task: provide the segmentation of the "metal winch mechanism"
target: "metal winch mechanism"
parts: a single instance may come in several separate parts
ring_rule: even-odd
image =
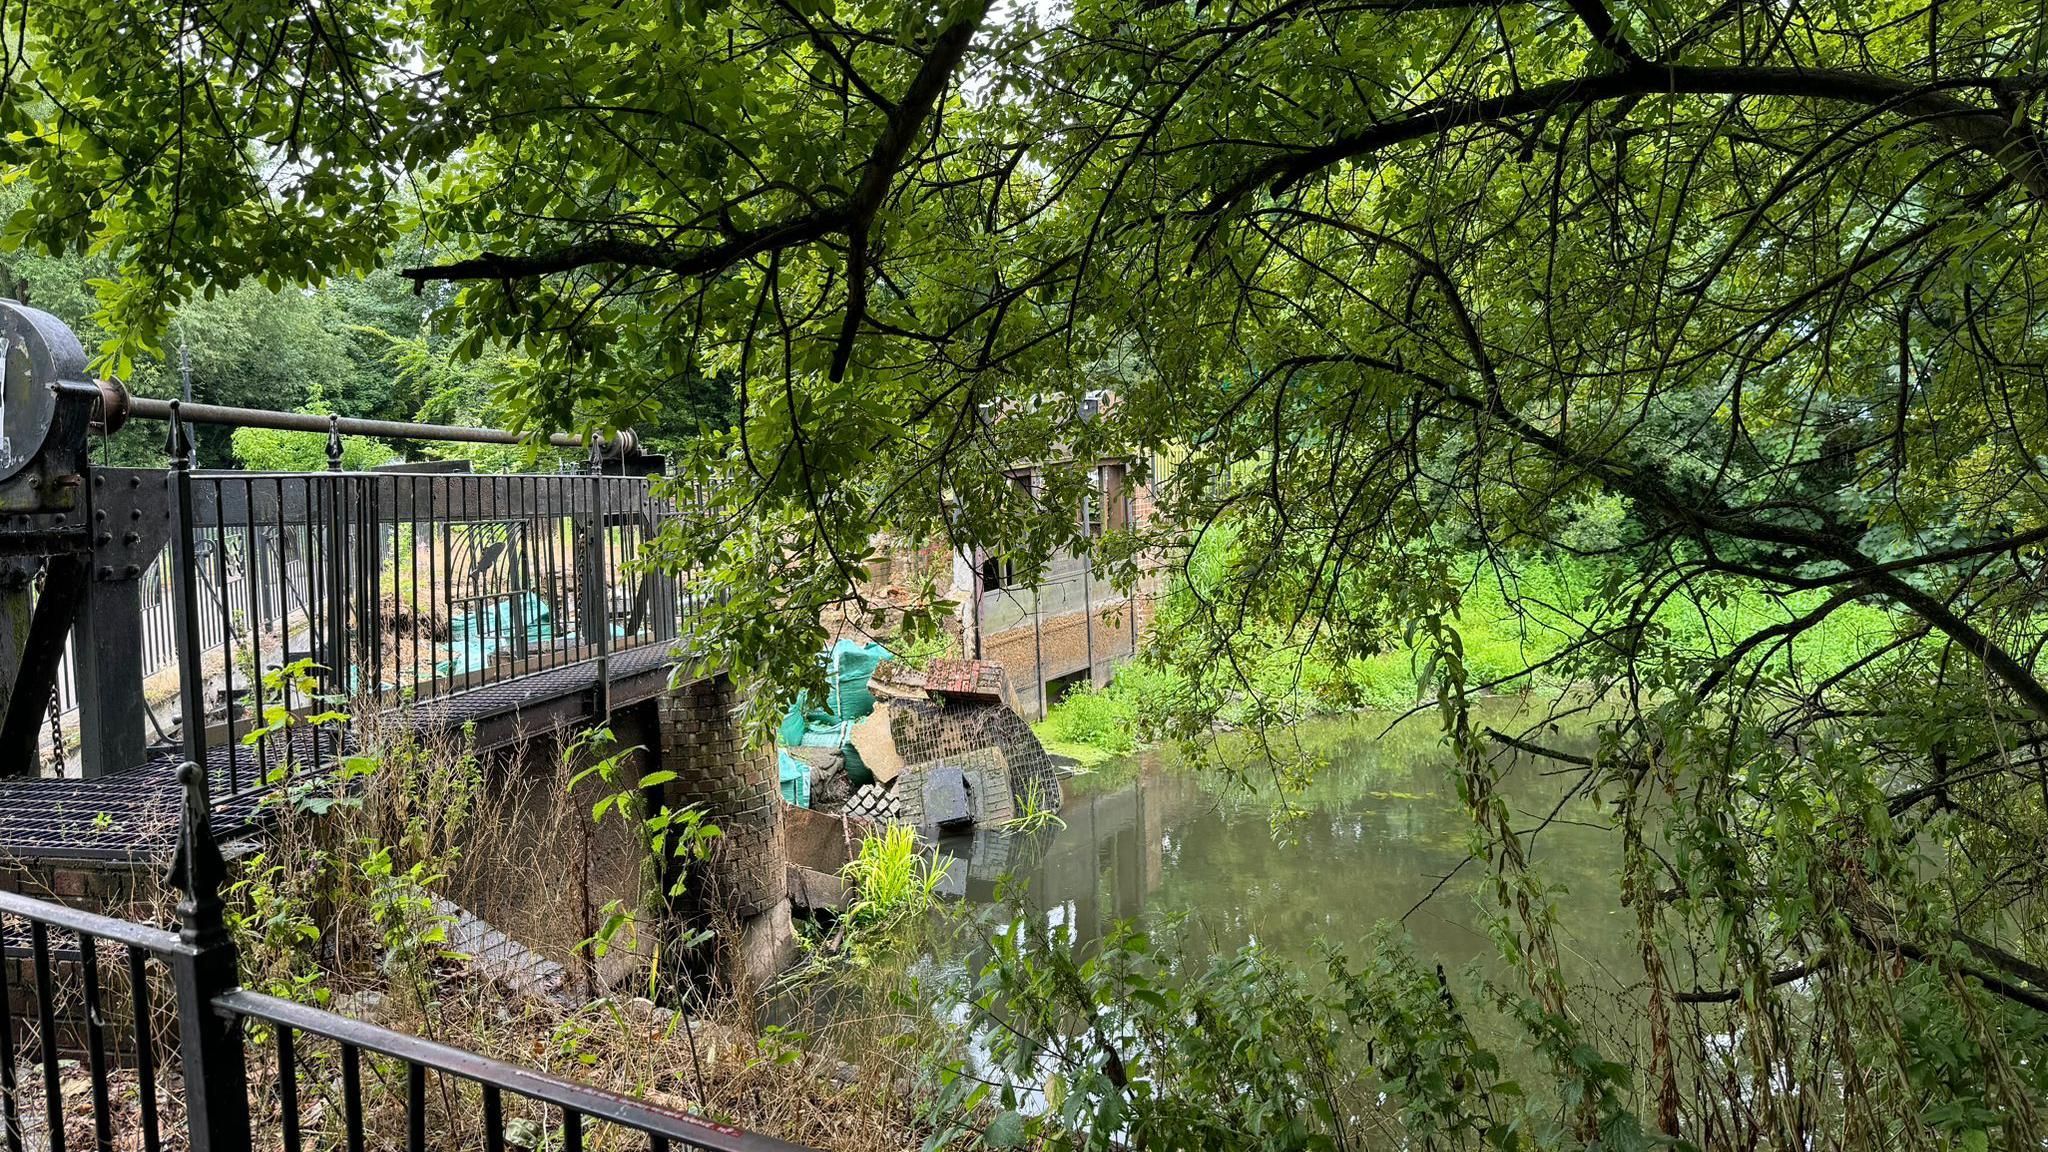
[[[72,633],[87,775],[98,775],[142,762],[146,755],[144,699],[137,649],[141,626],[141,575],[166,542],[170,528],[166,479],[160,471],[90,468],[87,445],[93,431],[113,432],[126,414],[126,392],[91,378],[84,349],[69,328],[52,315],[16,302],[0,300],[0,360],[4,360],[4,381],[0,381],[0,698],[6,709],[0,728],[0,774],[33,774],[38,763],[38,738],[52,718],[55,684]]]

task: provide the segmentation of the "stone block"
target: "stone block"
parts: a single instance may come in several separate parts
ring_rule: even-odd
[[[822,872],[795,864],[790,864],[787,874],[790,899],[795,912],[806,914],[843,911],[847,903],[846,885],[839,876]]]
[[[926,823],[941,829],[970,824],[973,816],[965,773],[958,766],[940,765],[928,770],[920,782],[922,807]]]
[[[740,929],[739,974],[755,987],[764,987],[797,960],[797,945],[790,900],[786,897],[778,900],[762,912],[745,920]]]

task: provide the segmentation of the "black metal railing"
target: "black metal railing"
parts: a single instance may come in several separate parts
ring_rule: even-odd
[[[190,958],[178,934],[6,893],[0,895],[0,1069],[0,1142],[11,1152],[34,1146],[65,1152],[71,1132],[66,1101],[77,1094],[67,1091],[64,1052],[84,1050],[93,1148],[110,1149],[115,1137],[114,1062],[124,1064],[134,1084],[134,1118],[144,1152],[156,1152],[162,1145],[163,1118],[159,1099],[156,1056],[163,1031],[156,1015],[156,992],[167,980],[166,965]],[[32,1048],[37,1075],[27,1084],[20,1079],[23,1058]],[[18,1037],[34,1040],[32,1045],[18,1044]]]
[[[657,495],[648,477],[579,473],[493,475],[437,472],[274,474],[196,471],[186,450],[174,453],[171,504],[175,524],[159,565],[171,571],[184,758],[211,765],[228,795],[265,782],[300,760],[289,743],[272,746],[280,718],[301,718],[335,707],[387,709],[489,687],[572,665],[596,663],[601,685],[613,654],[651,646],[671,646],[686,630],[692,602],[675,578],[637,564],[642,548],[679,509]],[[330,752],[315,729],[308,761],[320,764]],[[311,678],[280,674],[296,665],[312,670]],[[174,417],[173,446],[185,444]]]
[[[577,1152],[604,1126],[656,1152],[679,1148],[718,1152],[803,1152],[797,1146],[569,1082],[555,1076],[242,988],[222,894],[228,870],[211,831],[206,775],[189,763],[180,772],[184,798],[179,850],[171,881],[182,893],[175,933],[14,894],[0,893],[0,1145],[6,1151],[134,1148],[242,1152],[259,1145],[297,1152],[308,1147],[392,1147],[399,1140],[374,1130],[379,1115],[402,1114],[404,1148],[453,1147],[452,1133],[476,1133],[487,1152],[506,1149],[508,1122],[536,1116],[558,1135],[549,1146]],[[380,1109],[365,1094],[364,1062],[378,1058],[403,1070],[405,1097]],[[254,1086],[249,1075],[252,1021],[268,1030],[275,1075]],[[311,1043],[332,1046],[334,1060],[309,1060]],[[470,1091],[433,1092],[436,1079],[469,1085]],[[339,1095],[339,1115],[307,1104]],[[68,1053],[84,1052],[83,1071]]]

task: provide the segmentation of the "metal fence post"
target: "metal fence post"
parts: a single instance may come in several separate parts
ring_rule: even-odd
[[[198,579],[192,481],[193,447],[180,416],[180,403],[173,401],[166,449],[170,452],[173,511],[171,570],[175,643],[179,669],[181,736],[184,759],[197,764],[206,764],[206,718],[203,664],[204,647],[199,633]]]
[[[187,951],[169,956],[178,1000],[181,1054],[192,1152],[246,1152],[252,1145],[241,1018],[220,1012],[214,1001],[239,986],[238,959],[226,922],[221,890],[227,868],[210,828],[210,799],[206,774],[196,763],[186,762],[180,769],[184,806],[177,857],[168,880],[184,894],[176,910]]]
[[[326,533],[323,556],[326,562],[325,649],[320,657],[329,693],[338,700],[348,698],[354,690],[351,639],[349,632],[350,584],[349,546],[350,518],[345,503],[345,483],[342,479],[344,448],[337,417],[331,417],[326,451],[328,478],[325,491]]]
[[[590,472],[594,479],[590,486],[592,511],[582,562],[590,576],[585,602],[595,614],[596,678],[593,705],[601,723],[609,725],[611,718],[609,664],[611,633],[611,590],[606,548],[608,529],[609,502],[604,480],[601,448],[594,440],[590,452]]]

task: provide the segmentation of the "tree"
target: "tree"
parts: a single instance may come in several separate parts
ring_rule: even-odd
[[[1227,569],[1177,636],[1189,724],[1244,687],[1248,643],[1370,654],[1410,630],[1428,650],[1508,948],[1527,970],[1521,1014],[1579,1103],[1563,1119],[1582,1138],[1625,1129],[1559,971],[1529,825],[1495,795],[1500,749],[1541,738],[1475,729],[1465,709],[1455,556],[1477,546],[1509,580],[1530,553],[1578,549],[1602,567],[1602,594],[1569,610],[1529,602],[1531,618],[1569,636],[1556,664],[1618,708],[1597,759],[1557,758],[1608,804],[1627,861],[1618,885],[1642,940],[1647,1041],[1630,1102],[1648,1127],[1705,1145],[2038,1144],[2048,960],[2039,899],[2048,815],[2048,692],[2039,673],[2044,528],[2043,119],[2048,20],[2021,0],[1789,5],[1280,0],[1238,6],[1083,0],[1047,20],[985,4],[359,2],[319,7],[234,3],[33,6],[8,79],[9,154],[34,190],[9,234],[62,248],[92,237],[123,264],[100,298],[110,364],[152,347],[190,285],[305,281],[375,263],[416,183],[425,225],[448,249],[407,269],[476,357],[503,342],[531,362],[506,397],[526,423],[602,425],[706,376],[736,382],[737,427],[696,441],[687,472],[719,483],[713,515],[669,540],[670,558],[728,583],[704,635],[743,669],[802,668],[823,605],[853,595],[877,528],[1003,546],[1027,564],[1077,540],[1078,468],[1025,495],[1001,477],[1013,460],[1185,451],[1166,509],[1176,533],[1228,527]],[[1840,670],[1815,679],[1782,658],[1801,633],[1855,604],[1883,604],[1897,624]],[[1695,646],[1672,642],[1667,604],[1772,600],[1775,619]],[[1125,579],[1141,546],[1189,543],[1130,533],[1097,549],[1107,574]],[[1119,402],[1104,419],[1080,419],[1079,394],[1113,383]],[[1621,521],[1589,542],[1581,512],[1619,505]]]

